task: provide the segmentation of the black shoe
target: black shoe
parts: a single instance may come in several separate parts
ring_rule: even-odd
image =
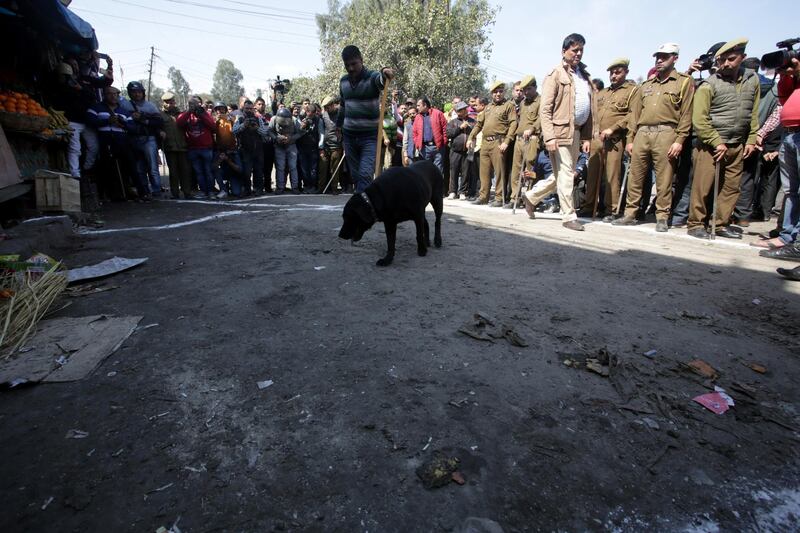
[[[570,220],[572,221],[563,222],[562,225],[565,228],[577,231],[585,231],[584,227],[581,223],[576,220]]]
[[[800,281],[800,266],[793,269],[778,268],[777,271],[779,274],[790,280],[796,281]]]
[[[699,239],[705,239],[705,240],[709,239],[709,234],[705,228],[701,226],[701,227],[690,228],[687,232],[688,235]]]
[[[668,226],[667,221],[662,219],[657,221],[655,231],[658,232],[667,232],[668,230]]]
[[[639,222],[634,218],[623,217],[612,221],[611,224],[615,226],[630,226],[635,225]]]
[[[780,248],[760,251],[758,256],[769,258],[800,262],[800,245],[796,244],[787,245]]]
[[[732,230],[728,227],[723,227],[715,230],[715,236],[724,238],[735,239],[742,239],[742,234]]]
[[[470,202],[471,204],[476,205],[486,205],[488,204],[488,200],[482,200],[479,198]]]
[[[490,208],[491,207],[503,207],[503,202],[501,201],[495,200],[488,204]]]

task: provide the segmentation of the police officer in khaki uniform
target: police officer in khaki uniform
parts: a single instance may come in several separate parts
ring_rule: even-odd
[[[520,186],[520,173],[523,168],[529,168],[535,161],[538,150],[539,138],[541,131],[539,115],[540,96],[537,92],[537,83],[534,76],[525,76],[520,83],[524,99],[520,102],[517,122],[512,125],[508,135],[515,137],[513,156],[510,179],[512,201],[504,205],[505,208],[512,208],[514,199],[518,199]]]
[[[489,203],[489,196],[491,180],[491,172],[494,171],[496,177],[495,188],[495,199],[489,206],[494,207],[503,207],[503,191],[506,178],[506,171],[504,163],[504,154],[513,138],[509,133],[512,125],[516,122],[516,115],[514,103],[505,99],[505,84],[501,81],[494,81],[489,88],[493,100],[478,117],[475,126],[470,134],[467,144],[468,151],[474,146],[475,139],[478,133],[483,133],[480,154],[480,188],[479,197],[472,203],[481,205]]]
[[[668,221],[672,200],[672,183],[683,144],[691,130],[691,111],[694,92],[692,77],[678,72],[674,66],[679,56],[679,46],[674,43],[665,43],[653,54],[656,59],[656,75],[642,84],[637,95],[632,99],[626,150],[631,156],[627,187],[628,191],[624,217],[613,221],[612,225],[635,225],[645,179],[651,163],[655,169],[657,195],[656,204],[657,232],[668,232]]]
[[[716,236],[740,239],[741,234],[730,229],[728,223],[739,196],[744,159],[750,157],[756,150],[756,136],[759,125],[758,107],[760,98],[760,81],[755,73],[742,67],[748,39],[737,39],[724,44],[716,53],[717,71],[706,79],[698,88],[695,95],[692,121],[698,141],[693,154],[694,172],[687,229],[689,236],[706,239],[709,235],[704,225],[707,216],[706,201],[713,193],[716,171],[719,166],[719,189],[717,198],[711,202],[716,205],[716,213],[711,213],[710,217],[715,217]]]
[[[638,91],[636,83],[626,78],[629,71],[629,59],[621,57],[613,60],[608,67],[610,85],[595,94],[596,114],[591,150],[588,165],[588,173],[586,195],[581,210],[583,214],[593,214],[595,200],[598,196],[597,188],[603,178],[605,215],[603,222],[611,222],[615,217],[621,191],[622,164],[631,103]]]

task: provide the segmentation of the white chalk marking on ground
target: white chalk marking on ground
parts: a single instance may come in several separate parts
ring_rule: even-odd
[[[235,211],[225,211],[204,217],[199,218],[177,223],[157,226],[145,226],[121,228],[94,230],[83,229],[78,232],[81,234],[95,235],[102,234],[137,231],[173,229],[196,224],[227,217],[253,213],[268,212],[266,211],[250,211],[239,210]]]
[[[253,203],[254,199],[244,199],[240,200],[229,201],[199,200],[187,200],[177,201],[173,200],[170,202],[185,204],[198,204],[218,206],[249,207],[263,207],[278,208],[288,206],[341,209],[344,205],[336,204],[315,204],[297,203],[299,204],[285,202],[281,203]],[[271,200],[271,198],[263,198],[263,200]],[[257,197],[255,200],[259,200]]]
[[[613,226],[613,231],[621,230],[624,231],[635,231],[650,234],[656,238],[669,239],[682,239],[708,246],[719,245],[758,251],[762,249],[753,247],[746,243],[735,240],[720,238],[709,240],[698,239],[690,236],[686,233],[684,228],[671,229],[665,233],[658,233],[654,231],[655,225],[646,223],[632,226]],[[492,208],[485,205],[463,205],[460,203],[456,206],[485,211],[490,211],[496,214],[515,216],[510,210],[499,208]],[[536,219],[530,222],[534,224],[536,220],[561,220],[561,215],[557,213],[542,213],[536,212]],[[604,226],[612,227],[609,223],[604,223],[598,220],[593,221],[587,218],[579,218],[579,220],[586,225],[599,224]],[[529,220],[523,208],[516,210],[521,211],[525,221]]]

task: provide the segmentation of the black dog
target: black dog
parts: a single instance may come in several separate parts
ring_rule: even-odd
[[[413,164],[408,167],[393,167],[384,172],[360,194],[356,193],[347,202],[342,213],[343,224],[339,234],[339,238],[359,241],[365,232],[378,220],[384,223],[388,249],[386,256],[377,261],[377,266],[388,266],[393,260],[395,253],[396,229],[399,222],[413,220],[415,224],[418,255],[425,256],[430,245],[429,226],[425,214],[426,207],[430,203],[435,211],[435,228],[434,243],[437,248],[441,246],[441,219],[443,208],[443,178],[441,172],[432,162],[425,160]]]

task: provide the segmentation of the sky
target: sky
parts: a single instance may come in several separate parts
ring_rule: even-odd
[[[270,79],[314,74],[321,68],[314,15],[327,9],[325,0],[86,0],[73,0],[70,8],[94,26],[102,51],[113,56],[117,80],[147,79],[151,46],[155,48],[154,83],[168,89],[167,70],[171,65],[180,69],[195,93],[210,92],[214,70],[220,58],[230,59],[243,73],[246,92],[253,97],[256,88],[267,89]],[[568,2],[506,1],[489,0],[499,8],[494,26],[490,28],[491,53],[488,59],[481,58],[490,80],[515,81],[530,73],[540,80],[560,61],[560,46],[567,33],[580,32],[587,40],[584,59],[592,76],[607,79],[606,66],[619,56],[631,58],[631,79],[644,76],[653,63],[652,55],[661,43],[676,42],[682,48],[678,65],[681,70],[714,43],[741,37],[749,37],[748,54],[758,56],[776,49],[775,42],[800,34],[793,17],[788,16],[786,2],[729,0],[725,2],[674,0],[669,2],[650,0],[573,0]]]

